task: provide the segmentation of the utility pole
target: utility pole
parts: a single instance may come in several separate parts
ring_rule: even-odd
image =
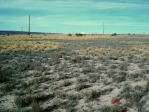
[[[104,34],[104,22],[103,24],[103,36]]]
[[[21,32],[23,35],[23,27],[21,27]]]
[[[29,17],[29,30],[28,34],[30,35],[30,14]]]

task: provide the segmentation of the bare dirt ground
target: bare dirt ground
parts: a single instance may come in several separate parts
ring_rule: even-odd
[[[34,35],[30,36],[24,35],[12,35],[8,36],[4,35],[0,35],[0,107],[0,111],[5,112],[71,112],[116,112],[149,112],[149,35],[119,35],[115,36],[107,35],[87,35],[78,37],[74,35],[70,36],[61,34],[57,35],[52,35],[46,34],[44,35]]]

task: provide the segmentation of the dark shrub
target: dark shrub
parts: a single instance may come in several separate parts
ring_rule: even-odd
[[[117,34],[118,33],[115,33],[111,34],[111,36],[116,36]]]
[[[4,67],[0,66],[0,82],[2,83],[8,81],[9,81],[10,77],[13,73],[13,69],[10,67]]]
[[[72,34],[68,34],[68,36],[72,36]]]
[[[74,35],[79,36],[85,36],[86,34],[77,33]]]

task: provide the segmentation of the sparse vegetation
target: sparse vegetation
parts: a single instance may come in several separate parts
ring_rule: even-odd
[[[148,111],[149,85],[148,77],[149,71],[149,40],[148,35],[142,37],[129,35],[125,36],[121,35],[114,36],[108,35],[80,35],[80,37],[71,34],[66,35],[62,34],[57,35],[48,34],[44,35],[34,35],[30,36],[22,35],[18,35],[0,36],[0,97],[0,103],[5,106],[0,106],[0,112],[2,109],[3,112],[11,110],[13,111],[32,112],[46,112],[51,111],[56,112],[60,111],[73,112],[91,111],[100,112],[124,112],[132,110],[135,110],[139,112],[144,111]],[[111,99],[118,98],[123,101],[119,104],[111,104]],[[7,102],[11,109],[7,109]],[[11,95],[10,99],[7,95]],[[124,103],[128,100],[127,104]]]

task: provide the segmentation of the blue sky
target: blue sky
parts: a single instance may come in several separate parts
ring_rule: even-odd
[[[102,33],[102,25],[104,22],[105,26],[105,33],[110,34],[115,32],[118,33],[137,33],[141,34],[144,33],[149,34],[149,0],[0,0],[0,30],[16,30],[20,31],[22,26],[23,30],[24,31],[28,31],[28,16],[30,13],[31,17],[31,31],[54,33],[58,32],[59,33],[78,33],[82,32],[89,33]]]

